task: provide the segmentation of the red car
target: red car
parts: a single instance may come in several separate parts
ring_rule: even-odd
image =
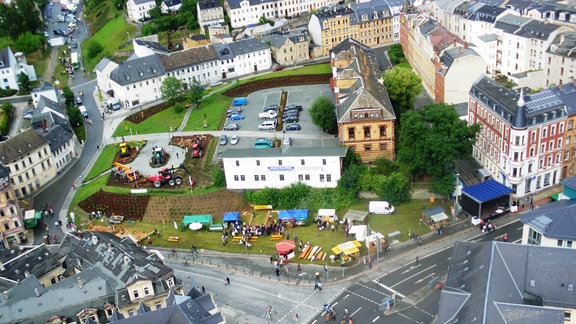
[[[274,66],[273,71],[280,71],[285,69],[286,68],[282,65],[279,65],[275,67]]]

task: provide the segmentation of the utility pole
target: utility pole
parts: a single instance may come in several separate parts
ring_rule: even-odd
[[[456,179],[455,192],[455,197],[453,211],[453,223],[456,223],[458,212],[458,205],[459,189],[460,191],[459,184],[459,173],[456,173]]]

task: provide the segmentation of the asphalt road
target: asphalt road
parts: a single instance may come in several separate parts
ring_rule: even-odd
[[[334,298],[331,302],[337,314],[337,320],[341,319],[346,306],[355,323],[428,323],[432,321],[438,309],[440,295],[436,284],[430,284],[435,277],[445,278],[452,253],[452,247],[437,251],[429,255],[419,256],[418,263],[414,262],[400,267],[371,280],[359,279]],[[478,231],[476,236],[471,237],[468,241],[489,241],[500,238],[504,233],[508,233],[509,242],[519,242],[522,234],[520,221],[516,221],[489,234],[485,234]],[[396,294],[398,301],[396,308],[391,307],[390,312],[381,307],[384,300],[394,295]],[[325,312],[319,312],[310,323],[325,323]]]

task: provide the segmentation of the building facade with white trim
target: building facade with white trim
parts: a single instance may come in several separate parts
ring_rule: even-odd
[[[335,147],[303,148],[292,147],[287,149],[274,148],[266,149],[229,149],[221,155],[228,189],[263,189],[267,187],[274,188],[283,188],[299,182],[315,188],[335,188],[342,172],[342,160],[346,156],[347,148],[340,146]]]

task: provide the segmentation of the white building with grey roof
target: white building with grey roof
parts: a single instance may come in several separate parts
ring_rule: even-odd
[[[315,188],[335,188],[342,172],[342,161],[346,154],[348,148],[340,146],[332,147],[290,147],[286,149],[277,148],[259,149],[228,149],[221,155],[228,189],[263,189],[267,187],[276,188],[283,188],[300,182]]]
[[[149,18],[149,11],[155,8],[156,4],[155,0],[128,0],[126,4],[128,16],[129,20],[134,21],[141,21],[145,20]]]
[[[30,81],[36,81],[37,79],[33,65],[28,65],[24,54],[20,52],[13,53],[10,47],[0,48],[0,88],[5,89],[12,89],[19,90],[19,75],[22,73],[28,76]]]
[[[230,43],[215,44],[214,46],[220,65],[222,79],[238,77],[261,71],[270,69],[272,65],[270,46],[256,38],[246,38]]]

